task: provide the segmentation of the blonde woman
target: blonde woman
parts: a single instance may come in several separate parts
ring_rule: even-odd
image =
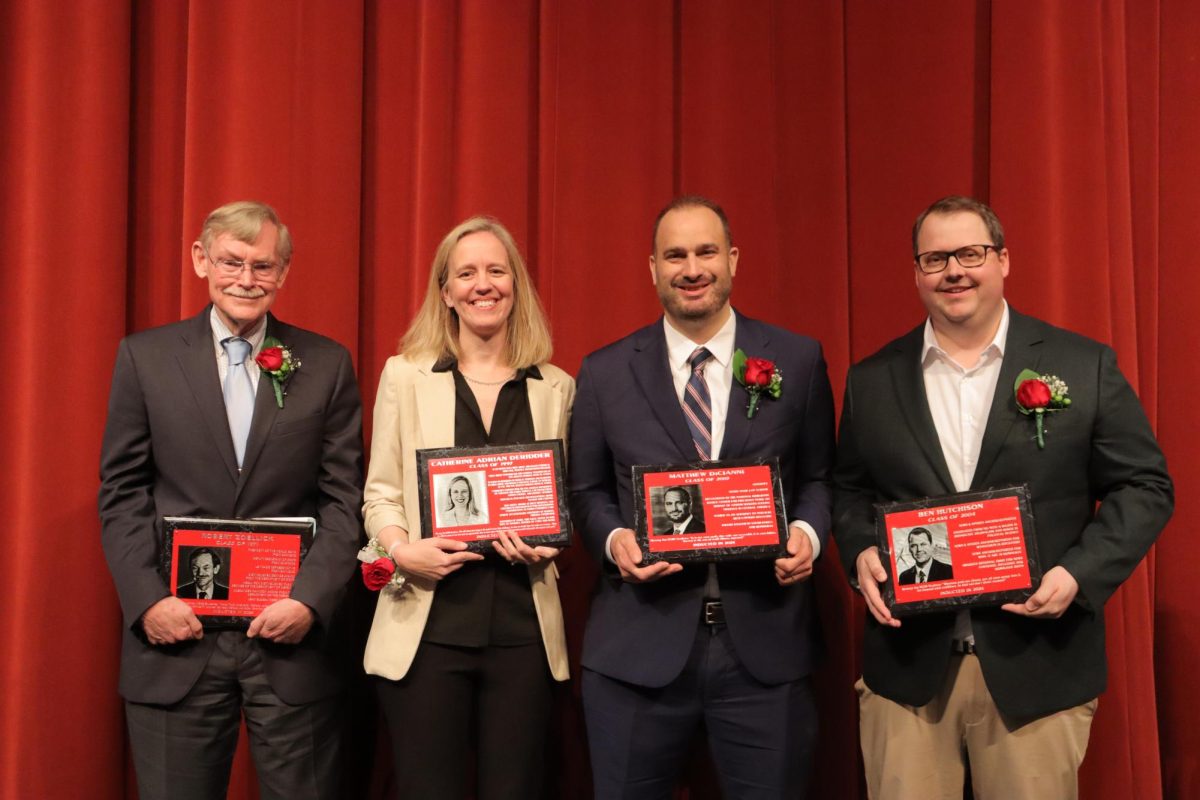
[[[525,264],[509,232],[495,219],[474,216],[456,227],[443,240],[434,258],[424,304],[401,342],[401,352],[387,361],[378,390],[364,508],[366,531],[389,553],[408,582],[404,589],[381,591],[365,654],[365,671],[378,677],[379,696],[390,730],[400,797],[459,798],[473,791],[478,798],[536,798],[543,794],[544,750],[554,682],[568,678],[563,619],[556,585],[555,548],[531,546],[503,532],[488,557],[468,552],[463,542],[421,538],[415,451],[424,448],[512,444],[565,437],[575,388],[572,378],[548,362],[552,349],[548,327]],[[466,787],[464,757],[473,747],[478,756],[477,787]]]
[[[473,494],[472,484],[466,476],[459,475],[452,478],[448,486],[446,502],[443,506],[443,524],[452,527],[486,524],[486,519],[477,506]]]

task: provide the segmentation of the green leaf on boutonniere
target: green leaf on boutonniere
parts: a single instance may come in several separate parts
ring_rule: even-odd
[[[739,348],[734,351],[731,361],[732,374],[739,383],[744,383],[744,375],[747,357],[744,351]]]

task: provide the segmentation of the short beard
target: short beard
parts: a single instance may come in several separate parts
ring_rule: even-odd
[[[710,301],[702,305],[685,305],[672,290],[674,286],[669,286],[665,288],[659,287],[658,292],[661,304],[672,318],[690,320],[701,320],[709,318],[726,306],[731,295],[731,283],[724,283],[716,281],[711,284],[711,292]]]

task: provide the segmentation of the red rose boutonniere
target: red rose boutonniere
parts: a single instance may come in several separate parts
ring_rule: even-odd
[[[278,407],[283,408],[284,403],[283,398],[286,393],[286,385],[292,376],[301,366],[300,360],[296,358],[288,347],[274,337],[266,337],[263,348],[255,358],[256,363],[262,371],[271,376],[274,391]]]
[[[1053,375],[1041,375],[1025,368],[1017,377],[1014,385],[1015,399],[1019,410],[1022,414],[1034,416],[1036,421],[1036,438],[1039,449],[1044,449],[1044,417],[1046,413],[1065,410],[1072,402],[1068,395],[1068,385],[1060,378]]]
[[[385,588],[398,591],[404,588],[407,582],[406,577],[397,571],[395,562],[382,546],[377,539],[372,538],[359,552],[357,557],[361,564],[361,572],[365,586],[371,591],[379,591]]]
[[[372,591],[377,591],[383,588],[391,579],[395,572],[395,565],[388,557],[381,557],[371,562],[361,564],[361,569],[365,586]]]
[[[782,392],[782,372],[771,360],[747,356],[742,349],[737,349],[733,355],[731,364],[733,376],[746,390],[749,396],[747,410],[747,418],[751,420],[757,411],[762,395],[766,394],[774,399],[778,399]]]

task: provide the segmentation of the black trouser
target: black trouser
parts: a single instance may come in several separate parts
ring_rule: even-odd
[[[465,760],[473,744],[478,756],[476,797],[480,800],[542,797],[544,787],[546,738],[552,703],[552,680],[543,643],[503,647],[461,647],[422,642],[408,674],[401,681],[377,680],[377,686],[392,740],[398,797],[425,800],[456,800],[467,795],[466,778],[471,772]]]

